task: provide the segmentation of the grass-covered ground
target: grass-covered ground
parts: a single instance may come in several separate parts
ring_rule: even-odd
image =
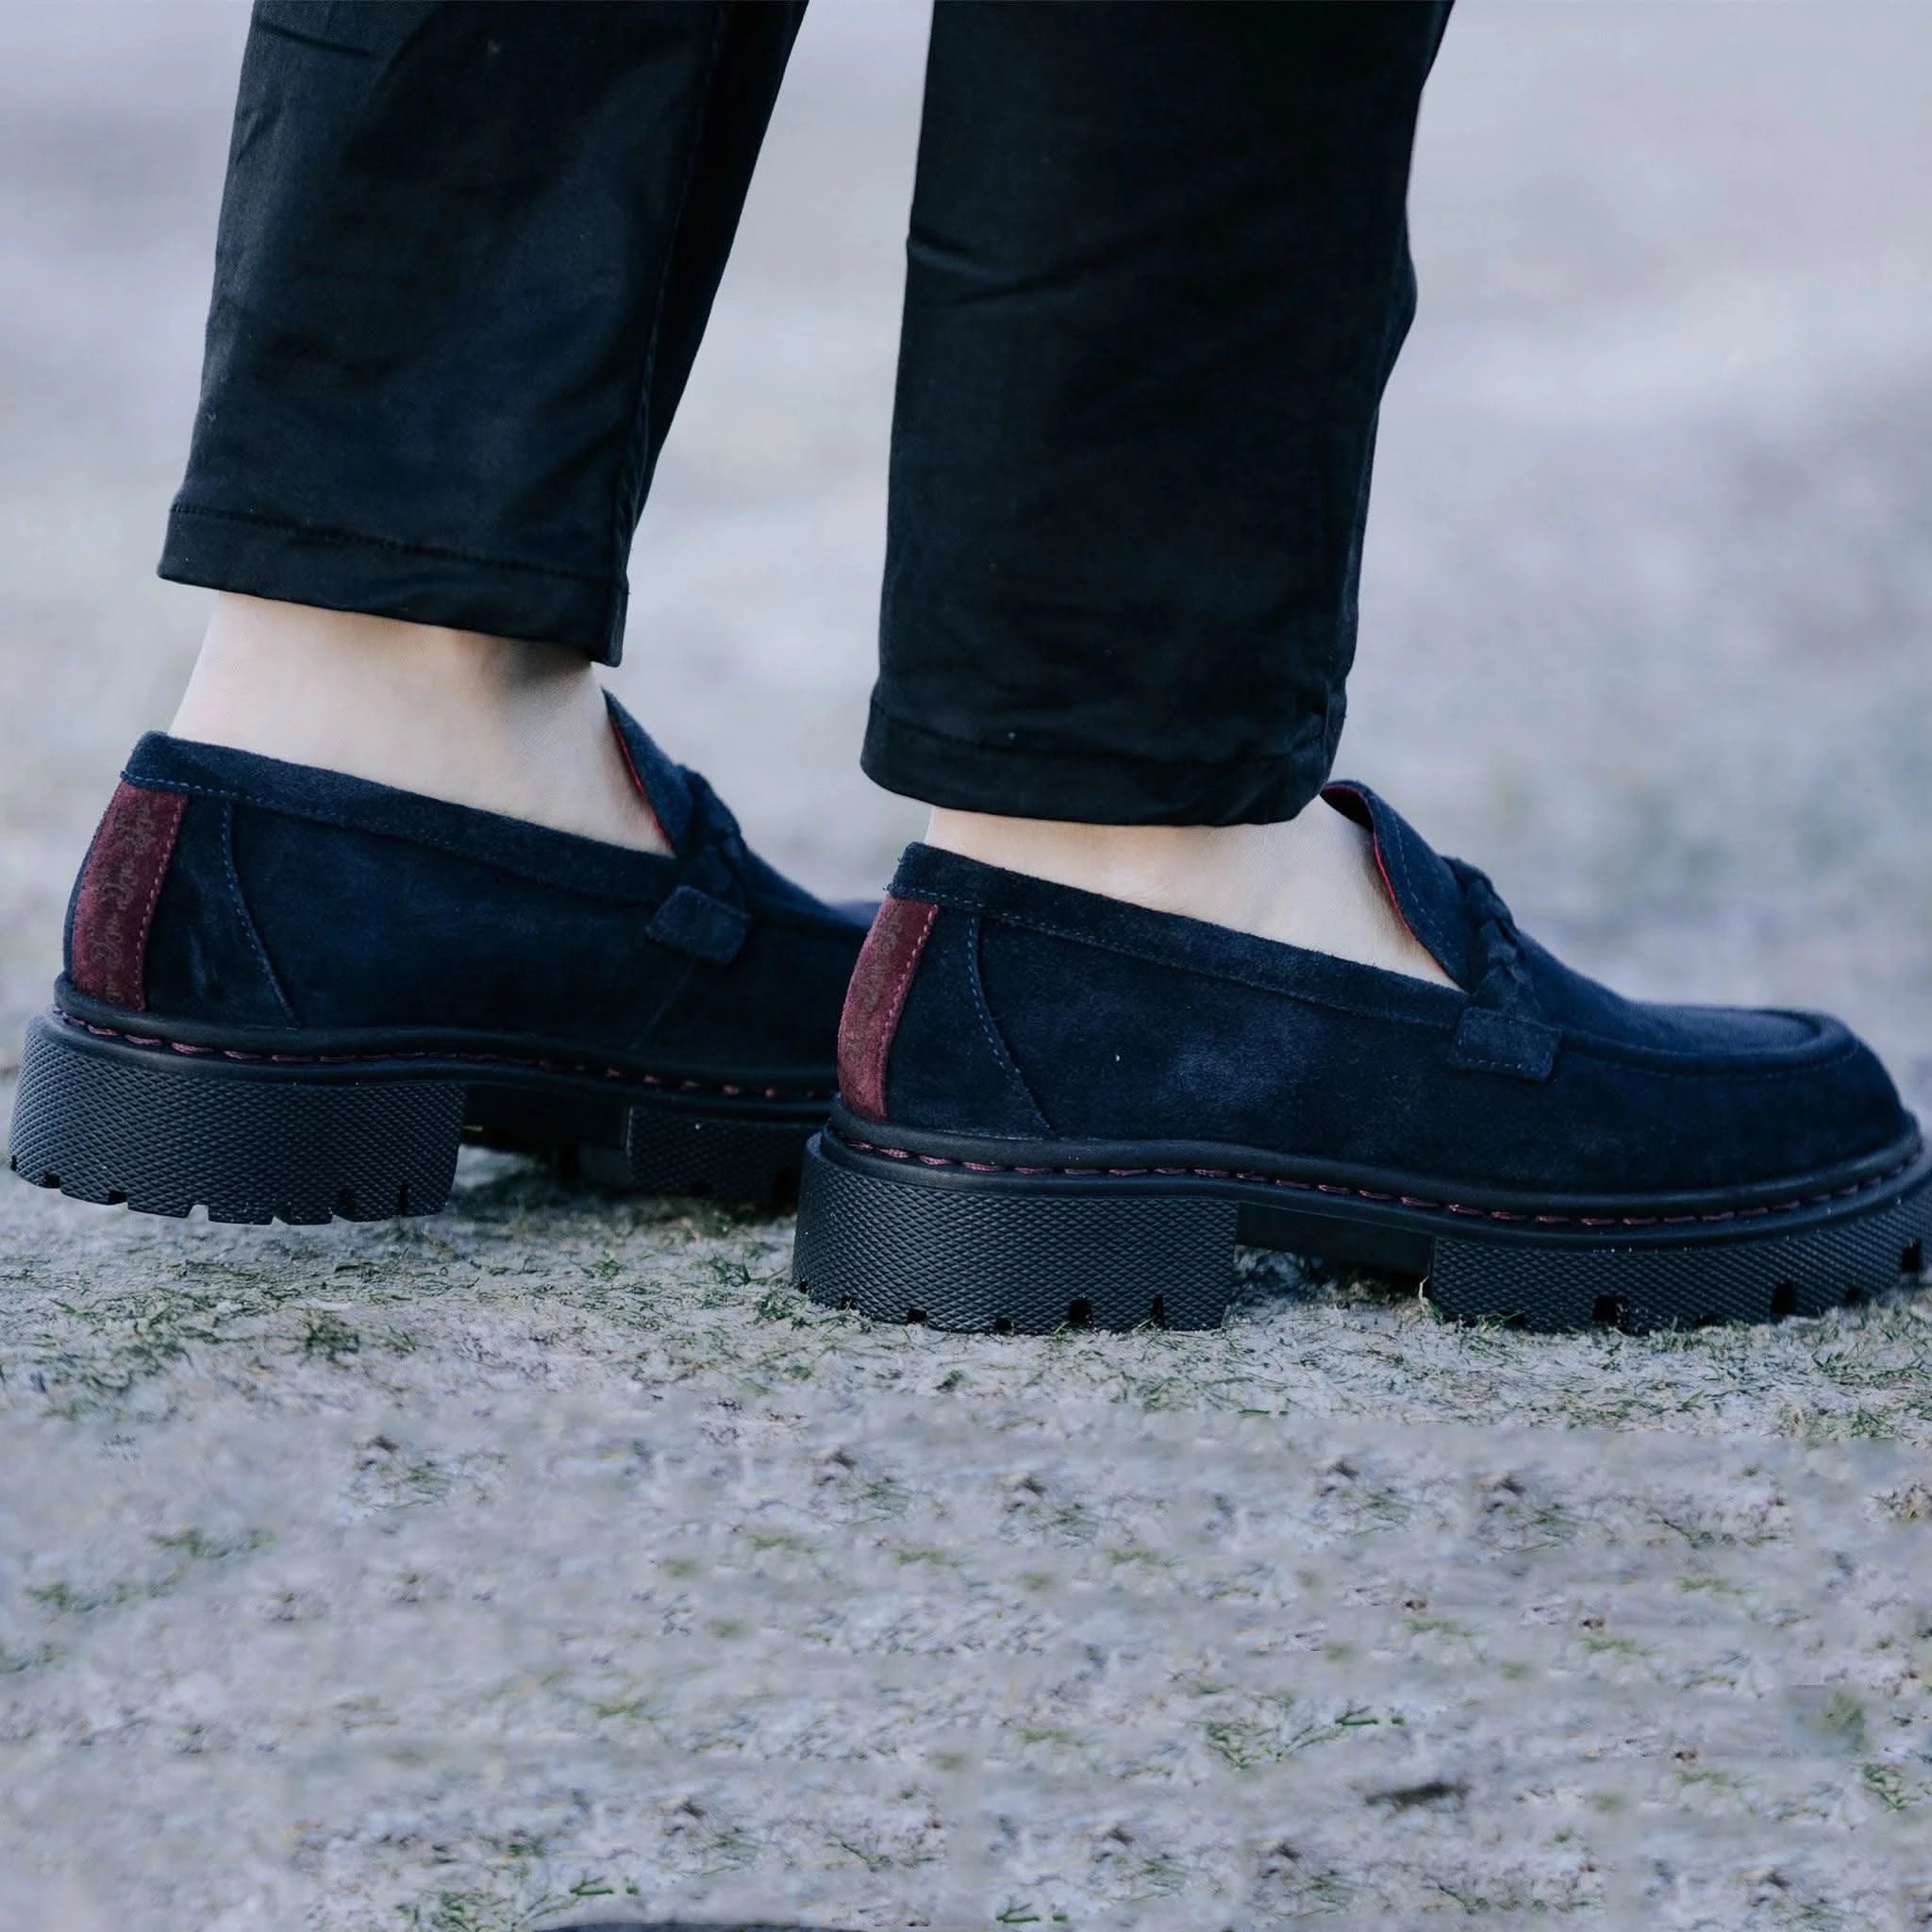
[[[791,1916],[813,1924],[1274,1926],[1321,1913],[1367,1925],[1513,1913],[1712,1926],[1903,1924],[1932,1838],[1932,1297],[1906,1295],[1829,1321],[1661,1338],[1541,1338],[1441,1324],[1409,1292],[1257,1264],[1235,1320],[1213,1335],[956,1339],[813,1309],[787,1286],[787,1226],[706,1208],[567,1193],[521,1162],[475,1156],[452,1212],[412,1224],[265,1232],[156,1223],[12,1189],[5,1199],[0,1717],[8,1771],[0,1860],[24,1874],[64,1863],[108,1924],[518,1931],[573,1907]]]

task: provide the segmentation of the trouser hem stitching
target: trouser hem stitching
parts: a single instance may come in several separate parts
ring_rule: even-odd
[[[338,547],[367,547],[502,571],[547,577],[608,589],[613,580],[607,575],[481,554],[446,546],[438,546],[327,526],[307,525],[248,513],[176,502],[170,516],[202,518],[275,531],[308,541]]]

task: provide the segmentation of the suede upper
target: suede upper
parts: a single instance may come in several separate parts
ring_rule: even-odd
[[[1247,1149],[1343,1171],[1579,1197],[1665,1196],[1794,1180],[1910,1146],[1914,1128],[1880,1062],[1840,1022],[1818,1014],[1634,1003],[1573,971],[1518,931],[1504,903],[1475,868],[1441,857],[1366,788],[1331,787],[1331,801],[1373,829],[1378,859],[1404,920],[1457,984],[1453,989],[1008,873],[920,844],[904,855],[891,897],[931,907],[878,1072],[879,1042],[853,1038],[841,1058],[845,1109],[914,1133],[1033,1142],[1171,1141]],[[881,1105],[857,1105],[853,1089],[877,1091]]]
[[[817,902],[748,851],[733,818],[700,776],[674,764],[613,702],[611,714],[642,795],[675,850],[669,857],[641,853],[328,772],[153,733],[140,741],[125,769],[123,792],[185,801],[142,929],[139,998],[124,984],[90,983],[87,940],[111,828],[127,811],[110,810],[69,906],[66,999],[74,992],[142,1011],[147,1031],[180,1027],[249,1036],[385,1032],[460,1035],[481,1051],[492,1041],[608,1057],[659,1072],[829,1088],[841,1001],[864,933],[863,921]]]

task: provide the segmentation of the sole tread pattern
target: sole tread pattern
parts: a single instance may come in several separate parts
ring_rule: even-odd
[[[10,1131],[10,1165],[25,1179],[76,1199],[178,1218],[201,1206],[213,1221],[262,1224],[277,1219],[297,1224],[435,1212],[451,1188],[462,1116],[463,1088],[458,1081],[342,1081],[312,1086],[243,1077],[222,1078],[66,1048],[58,1036],[41,1030],[29,1033]]]
[[[599,1094],[588,1100],[563,1081],[514,1090],[492,1080],[484,1108],[461,1072],[318,1063],[308,1069],[167,1053],[113,1037],[94,1039],[44,1017],[29,1026],[13,1109],[9,1166],[25,1180],[77,1199],[179,1219],[202,1207],[210,1220],[253,1224],[371,1221],[432,1213],[445,1206],[465,1137],[548,1156],[597,1184],[638,1192],[707,1195],[776,1206],[794,1196],[803,1147],[817,1124],[809,1108],[708,1110],[699,1103]]]
[[[957,1161],[920,1170],[850,1149],[824,1134],[807,1150],[792,1277],[815,1301],[885,1321],[915,1320],[959,1330],[1041,1333],[1068,1325],[1129,1330],[1153,1321],[1173,1328],[1217,1326],[1234,1291],[1236,1241],[1361,1262],[1377,1229],[1357,1222],[1374,1210],[1385,1239],[1392,1212],[1330,1202],[1320,1215],[1285,1219],[1265,1202],[1257,1208],[1238,1181],[1113,1175],[1076,1180],[1024,1171],[971,1173]],[[1554,1235],[1523,1226],[1405,1234],[1430,1303],[1445,1317],[1554,1332],[1607,1325],[1628,1331],[1811,1316],[1893,1289],[1921,1271],[1932,1238],[1932,1170],[1923,1158],[1897,1178],[1781,1224],[1769,1215],[1726,1229]]]
[[[814,1300],[885,1321],[917,1320],[941,1328],[1040,1334],[1069,1326],[1122,1330],[1153,1324],[1179,1329],[1219,1326],[1230,1293],[1237,1209],[1231,1202],[989,1193],[927,1186],[893,1175],[860,1174],[808,1152],[801,1189],[793,1276]]]
[[[1892,1288],[1919,1272],[1912,1253],[1932,1217],[1932,1193],[1893,1200],[1862,1216],[1795,1234],[1719,1245],[1541,1251],[1507,1249],[1499,1243],[1438,1239],[1428,1289],[1430,1300],[1445,1314],[1467,1320],[1504,1320],[1536,1330],[1560,1331],[1597,1324],[1639,1334],[1668,1326],[1697,1326],[1814,1317]]]

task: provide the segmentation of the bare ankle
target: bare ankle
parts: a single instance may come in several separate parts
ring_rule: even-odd
[[[594,668],[580,655],[561,647],[224,593],[219,597],[199,658],[174,722],[174,734],[325,768],[639,849],[664,850],[655,821],[641,800],[609,724]]]
[[[1317,799],[1292,822],[1224,826],[1104,825],[1008,818],[935,808],[927,834],[928,842],[973,858],[1059,884],[1445,984],[1448,976],[1405,926],[1376,869],[1372,845],[1361,828]]]
[[[989,864],[1163,910],[1178,910],[1199,895],[1189,888],[1206,867],[1224,872],[1234,844],[1256,828],[1159,825],[1122,825],[1006,817],[940,808],[932,810],[926,842]]]

